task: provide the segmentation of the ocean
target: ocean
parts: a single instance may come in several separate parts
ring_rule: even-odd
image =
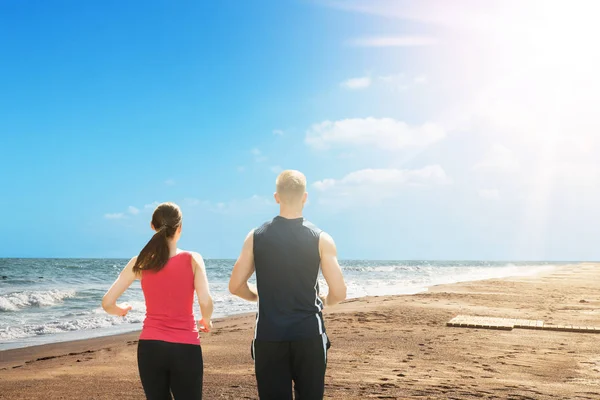
[[[119,301],[130,303],[134,307],[125,318],[108,316],[100,306],[102,297],[128,261],[124,259],[0,259],[0,350],[56,342],[94,337],[132,331],[140,329],[145,315],[145,308],[140,284],[137,280]],[[514,276],[526,276],[549,270],[562,263],[542,262],[441,261],[395,261],[349,260],[340,262],[348,288],[348,298],[370,296],[419,293],[433,285]],[[205,260],[209,282],[215,305],[214,318],[256,311],[256,305],[239,299],[228,293],[228,279],[235,260],[216,260]],[[328,288],[321,276],[320,283],[323,292]],[[195,315],[199,316],[199,307],[195,304]]]

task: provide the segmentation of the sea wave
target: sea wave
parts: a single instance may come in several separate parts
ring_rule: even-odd
[[[11,311],[17,311],[21,309],[33,307],[43,307],[52,306],[63,302],[63,299],[75,297],[77,291],[73,290],[65,290],[51,289],[53,290],[41,291],[26,291],[9,293],[9,294],[0,295],[0,311],[8,312]]]
[[[421,266],[401,265],[369,265],[365,266],[355,265],[342,265],[341,267],[343,272],[391,272],[400,271],[407,272],[416,271],[420,270]]]
[[[357,269],[344,275],[348,289],[348,298],[367,296],[414,294],[425,291],[430,287],[442,284],[449,284],[462,282],[513,277],[524,277],[550,271],[556,267],[552,265],[516,265],[508,264],[490,267],[486,266],[422,266],[418,267],[418,273],[406,272],[404,266],[379,266],[359,267],[364,270]],[[323,279],[319,279],[319,284],[324,293],[328,292],[327,284]]]
[[[122,267],[111,260],[82,262],[90,273],[82,274],[78,269],[67,267],[78,262],[70,260],[61,263],[57,270],[44,269],[45,279],[40,283],[42,274],[37,272],[17,277],[24,282],[14,282],[15,277],[0,281],[0,349],[7,343],[15,343],[21,346],[77,338],[114,333],[139,328],[136,324],[142,322],[146,311],[143,294],[138,282],[131,287],[120,300],[129,303],[133,308],[125,318],[110,316],[100,307],[102,296]],[[532,275],[555,267],[548,263],[453,261],[385,261],[360,260],[342,262],[342,268],[350,297],[410,294],[422,292],[435,285],[476,280]],[[208,272],[215,306],[215,317],[256,311],[256,304],[244,301],[230,294],[227,287],[232,261],[209,262]],[[328,292],[327,284],[321,276],[319,283],[323,294]],[[199,307],[196,301],[193,308],[196,318],[200,317]],[[40,308],[43,308],[43,319],[40,318]],[[60,290],[65,288],[75,288],[76,290]],[[42,259],[40,266],[48,262]]]
[[[81,318],[69,320],[48,322],[43,324],[23,325],[11,326],[0,329],[0,341],[22,339],[34,336],[55,334],[68,332],[90,330],[102,328],[110,328],[118,325],[139,323],[143,322],[143,315],[129,315],[125,317],[99,316],[88,318]]]

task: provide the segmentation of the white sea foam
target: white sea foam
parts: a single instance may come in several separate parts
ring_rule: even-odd
[[[534,275],[552,270],[556,266],[548,265],[521,265],[517,266],[510,264],[502,266],[487,266],[473,265],[445,266],[433,265],[411,266],[400,265],[378,266],[363,266],[356,268],[344,268],[345,279],[348,287],[348,298],[355,298],[365,296],[373,296],[407,294],[414,294],[425,291],[429,287],[437,285],[480,280],[527,276]],[[320,286],[327,293],[327,283],[320,278]]]
[[[0,286],[0,349],[10,346],[23,346],[65,340],[70,340],[138,329],[146,311],[142,292],[139,283],[135,283],[126,293],[120,301],[128,302],[133,308],[125,318],[108,316],[100,306],[102,296],[122,267],[114,265],[113,261],[104,262],[93,260],[86,262],[95,268],[89,268],[90,275],[83,275],[75,268],[65,268],[61,277],[51,276],[52,280],[61,284],[52,290],[44,290],[31,284],[25,291],[23,286]],[[378,261],[365,260],[342,262],[342,268],[348,288],[348,297],[411,294],[421,292],[434,285],[488,279],[532,275],[550,270],[555,266],[544,263],[528,265],[518,262],[514,264],[494,262],[430,261]],[[256,304],[244,301],[230,294],[227,287],[231,266],[229,261],[215,261],[208,270],[211,289],[215,303],[215,317],[256,311]],[[323,294],[329,291],[325,282],[321,277],[320,284]],[[201,317],[196,300],[193,307],[196,318]],[[41,320],[39,307],[47,307]],[[66,284],[78,290],[61,290]],[[76,296],[76,301],[63,301]]]
[[[137,313],[135,314],[130,314],[126,317],[98,316],[61,321],[55,321],[34,325],[17,325],[4,328],[0,328],[0,341],[20,339],[34,336],[54,334],[67,332],[88,330],[113,327],[118,325],[139,323],[143,322],[143,314]]]
[[[73,297],[77,294],[75,290],[63,290],[53,289],[46,291],[29,291],[15,292],[3,295],[0,295],[0,311],[17,311],[20,309],[31,307],[41,307],[52,306],[62,302],[64,299]]]

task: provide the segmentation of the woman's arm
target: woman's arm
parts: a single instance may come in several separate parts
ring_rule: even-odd
[[[122,271],[117,279],[104,296],[102,300],[102,307],[108,314],[120,316],[125,316],[132,307],[131,306],[123,307],[117,305],[116,303],[118,299],[133,282],[136,278],[136,275],[133,271],[133,267],[138,257],[133,257]]]
[[[210,293],[209,286],[204,263],[202,256],[198,253],[192,252],[192,261],[194,269],[194,284],[201,312],[202,316],[202,319],[199,323],[199,330],[205,332],[209,332],[212,327],[211,317],[213,312],[213,300]]]

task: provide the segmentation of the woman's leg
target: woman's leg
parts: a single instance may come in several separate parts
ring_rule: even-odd
[[[202,400],[203,376],[203,362],[202,351],[200,345],[182,344],[175,344],[171,344],[170,359],[171,373],[170,378],[171,390],[175,400]]]
[[[159,341],[147,340],[139,340],[137,357],[139,373],[144,391],[148,400],[171,400],[169,365],[169,351],[168,347],[169,343]]]

